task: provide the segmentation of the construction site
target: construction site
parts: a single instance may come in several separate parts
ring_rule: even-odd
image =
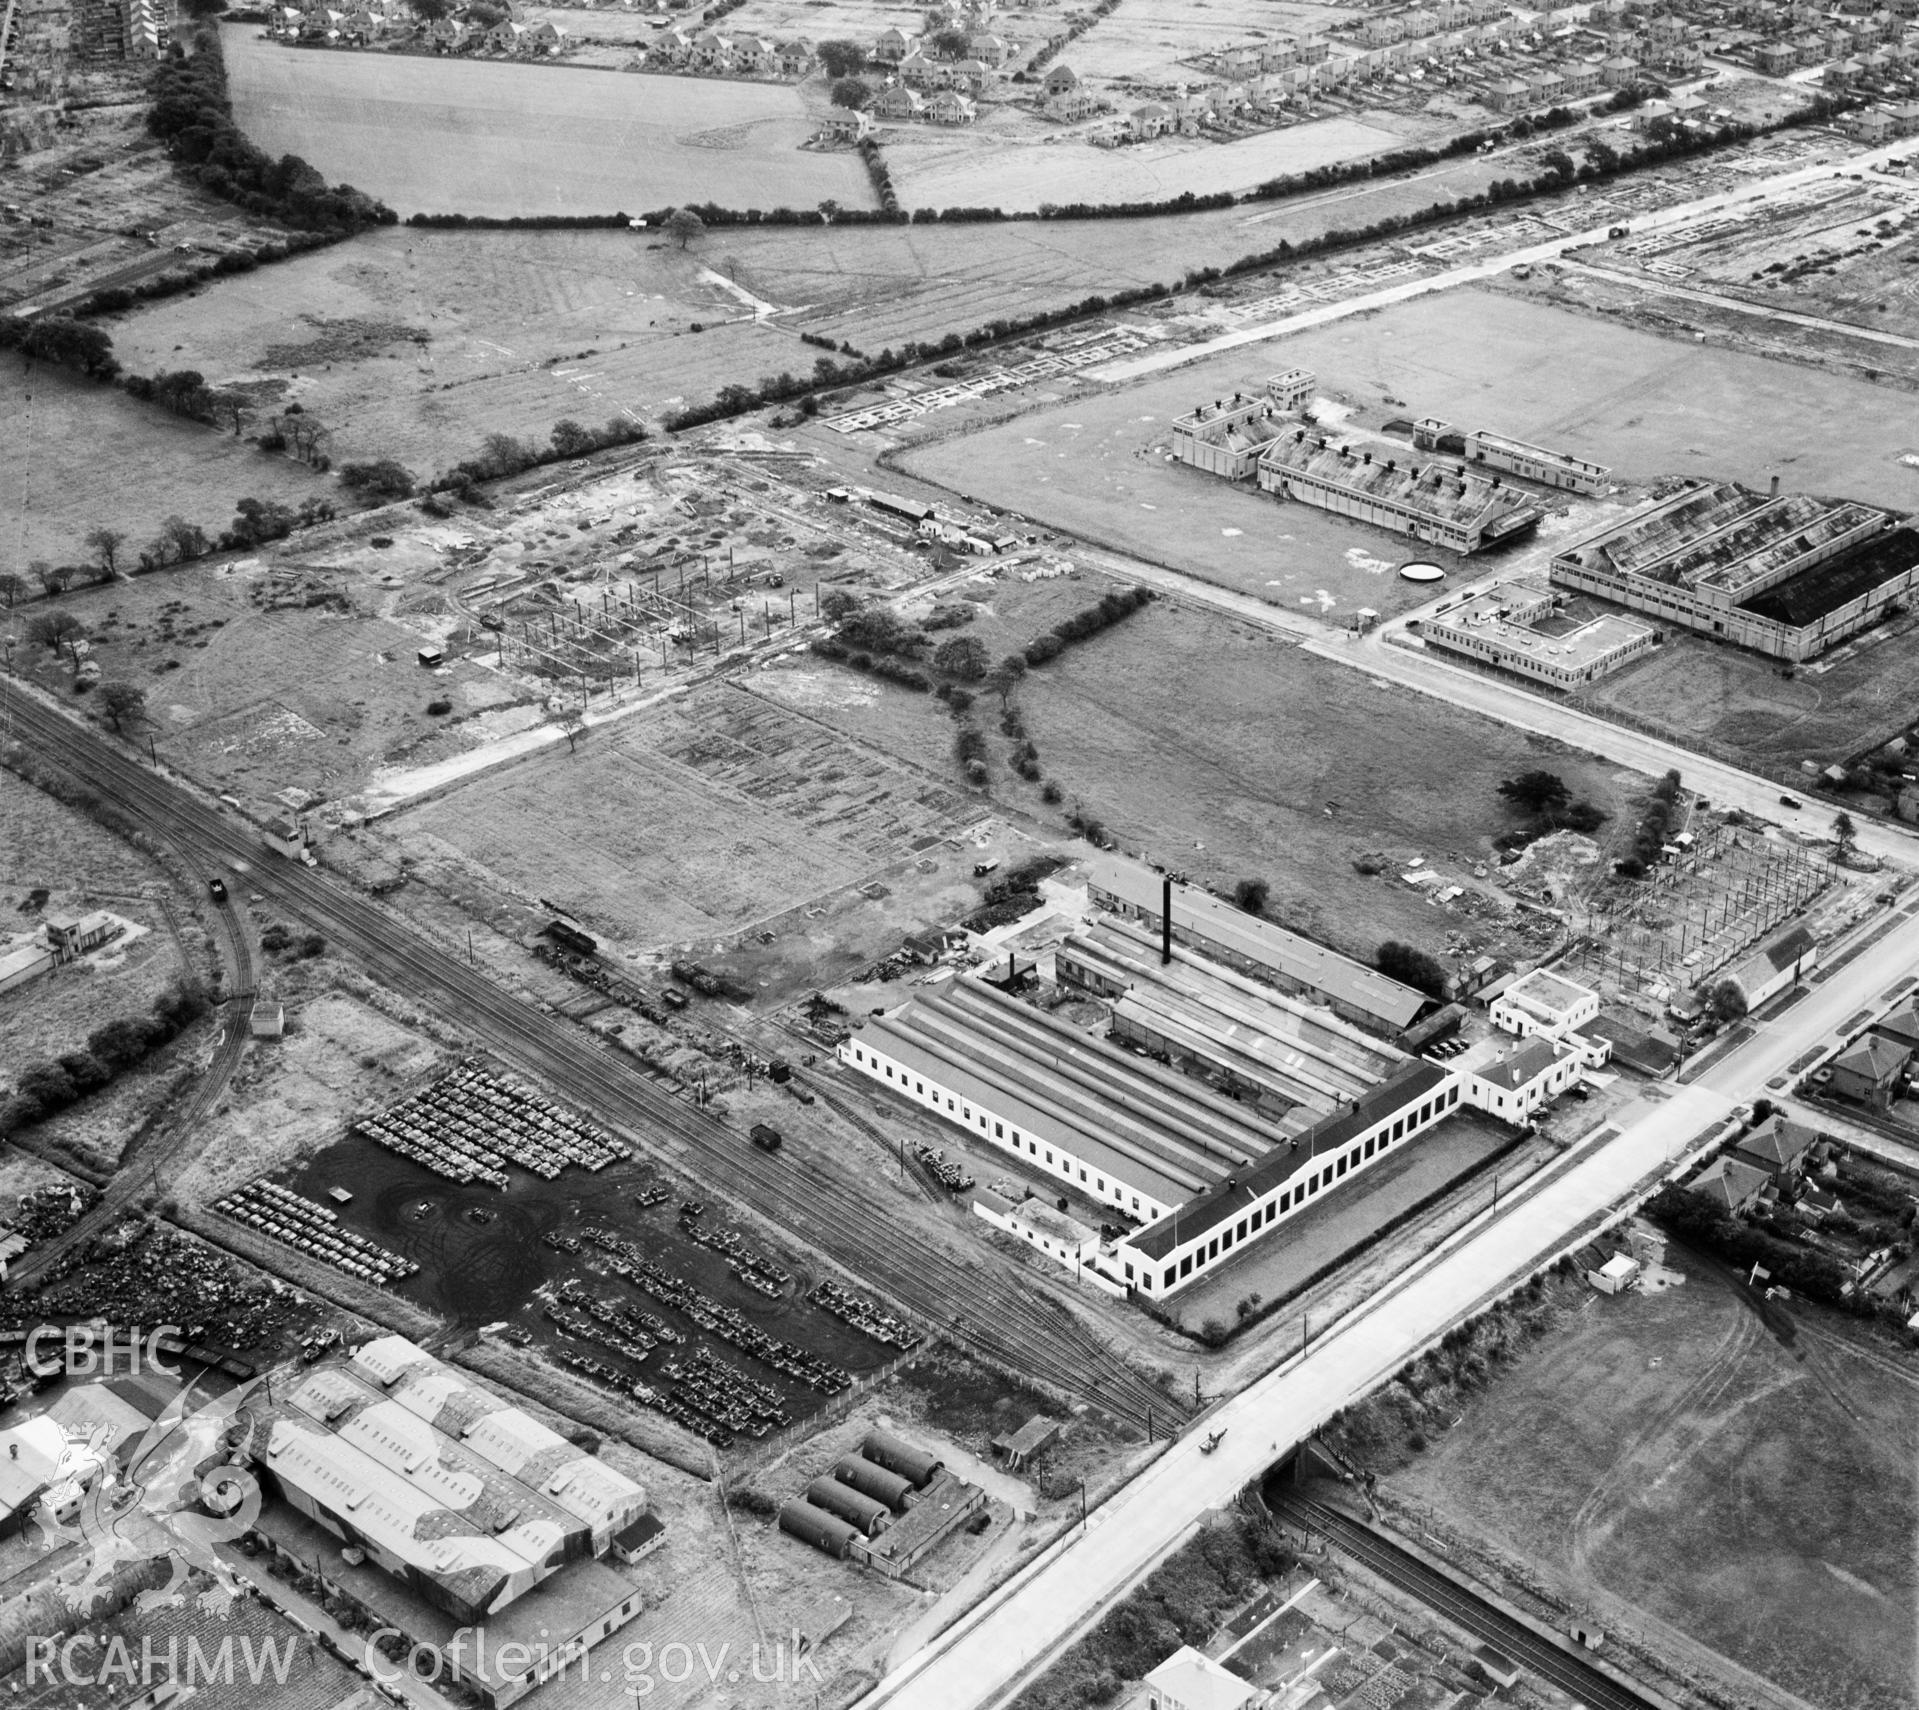
[[[1572,946],[1559,965],[1570,977],[1662,1007],[1706,985],[1744,953],[1802,914],[1834,883],[1835,873],[1827,854],[1746,826],[1696,814],[1697,832],[1683,832],[1668,857],[1642,879],[1607,878],[1584,895],[1568,898]]]

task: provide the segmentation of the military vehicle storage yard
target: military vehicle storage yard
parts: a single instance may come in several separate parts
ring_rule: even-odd
[[[1902,812],[1919,628],[1901,610],[1795,668],[1670,625],[1657,647],[1563,696],[1786,779],[1806,805],[1753,822],[1625,764],[1395,682],[1385,648],[1438,658],[1402,620],[1520,576],[1695,479],[1914,510],[1915,169],[1865,167],[1839,128],[1809,125],[1222,278],[1200,271],[1461,198],[1627,141],[1633,113],[1595,112],[1412,172],[1179,216],[841,226],[880,198],[855,151],[801,145],[829,110],[826,77],[665,75],[650,18],[543,6],[575,38],[557,66],[410,51],[297,51],[244,20],[219,26],[240,126],[397,207],[501,216],[824,203],[819,226],[463,231],[397,226],[254,265],[288,230],[193,187],[139,128],[139,67],[30,45],[5,131],[22,216],[0,228],[0,305],[25,316],[244,250],[245,268],[96,317],[129,372],[192,369],[243,400],[238,425],[213,426],[9,352],[8,675],[0,829],[10,948],[41,944],[41,913],[116,912],[119,936],[0,996],[0,1086],[215,965],[229,1001],[100,1090],[8,1122],[49,1179],[105,1186],[115,1217],[188,1230],[355,1340],[387,1328],[434,1346],[646,1484],[666,1543],[618,1571],[644,1604],[622,1641],[738,1648],[790,1629],[819,1646],[821,1702],[847,1706],[1154,1458],[1158,1440],[1355,1313],[1493,1208],[1601,1147],[1717,1029],[1668,1007],[1794,920],[1830,945],[1909,882],[1831,844],[1831,810]],[[1100,916],[1097,859],[1133,854],[1298,935],[1335,972],[1302,996],[1324,1027],[1390,942],[1431,957],[1459,994],[1547,959],[1597,992],[1608,1048],[1555,1104],[1459,1113],[1166,1299],[1116,1283],[1139,1222],[1116,1194],[986,1135],[987,1080],[962,1120],[841,1060],[904,1003],[991,976],[1075,1063],[1121,1045],[1119,996],[1061,982],[1055,953]],[[1542,1324],[1531,1364],[1486,1386],[1427,1462],[1381,1450],[1387,1508],[1531,1596],[1542,1563],[1560,1612],[1684,1638],[1633,1645],[1633,1667],[1765,1705],[1894,1703],[1873,1634],[1910,1629],[1914,1588],[1875,1530],[1835,1520],[1811,1542],[1708,1451],[1724,1395],[1789,1393],[1764,1332],[1702,1258],[1684,1286]],[[1297,100],[1277,116],[1111,148],[1039,111],[1038,78],[1063,61],[1116,112],[1222,75],[1220,53],[1285,32],[1359,46],[1361,7],[1120,4],[1089,18],[1043,3],[997,15],[1013,72],[971,127],[887,124],[880,145],[904,206],[1001,208],[1209,194],[1491,124],[1489,82],[1606,42],[1568,17],[1507,52]],[[1608,466],[1593,493],[1510,481],[1542,514],[1519,541],[1464,555],[1177,462],[1175,419],[1305,367],[1313,428],[1404,461],[1421,417],[1493,431]],[[1481,1002],[1429,1032],[1341,1014],[1380,1061],[1346,1097],[1277,1101],[1217,1039],[1189,1059],[1132,1037],[1127,1072],[1232,1124],[1333,1132],[1396,1072],[1462,1077],[1506,1050]],[[560,420],[645,429],[641,441],[379,504],[253,439],[291,405],[325,430],[333,467],[390,457],[422,484],[503,433],[540,448]],[[32,719],[56,703],[216,818],[196,843],[158,813],[136,849],[64,789]],[[1912,1379],[1910,1337],[1793,1303],[1822,1393],[1849,1423],[1892,1416]],[[936,1502],[826,1527],[807,1507],[881,1432],[944,1464]],[[1537,1455],[1516,1423],[1625,1361],[1656,1436]],[[923,361],[681,432],[664,419],[732,387],[904,348]],[[170,516],[217,534],[246,497],[310,508],[285,537],[131,574]],[[912,8],[745,0],[723,30],[862,40],[921,21]],[[1735,60],[1701,68],[1715,105],[1757,117],[1806,93]],[[690,1676],[650,1691],[667,1705],[771,1707],[785,1686]],[[1301,1686],[1290,1646],[1344,1618],[1332,1591],[1273,1628],[1259,1667]],[[1163,296],[969,346],[992,323],[1157,283]],[[1268,985],[1251,1002],[1288,1076],[1312,1060]],[[1699,1502],[1626,1498],[1655,1451]],[[1697,1516],[1765,1514],[1732,1566]],[[626,1701],[591,1675],[541,1687],[540,1706]],[[1501,785],[1544,770],[1564,796],[1532,816]],[[1512,1513],[1484,1485],[1494,1443],[1516,1457]],[[1064,1431],[1025,1463],[1005,1445],[1033,1417]],[[1584,231],[1596,241],[1507,269],[1502,259]],[[75,1249],[74,1277],[111,1272],[111,1241]],[[1849,1463],[1894,1484],[1898,1469],[1848,1438]],[[124,682],[145,708],[110,717],[101,687]],[[1777,1637],[1810,1606],[1830,1611],[1800,1645]],[[1851,793],[1804,797],[1834,761]],[[1619,609],[1580,595],[1555,623]]]

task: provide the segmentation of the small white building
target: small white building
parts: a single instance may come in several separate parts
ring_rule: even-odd
[[[1191,1645],[1181,1647],[1146,1676],[1146,1710],[1259,1710],[1269,1701],[1270,1693],[1245,1680]]]
[[[1619,1251],[1597,1269],[1586,1272],[1586,1281],[1597,1292],[1610,1295],[1622,1293],[1636,1285],[1643,1271],[1641,1263],[1629,1253]]]
[[[1494,1026],[1522,1038],[1541,1036],[1554,1039],[1576,1030],[1596,1017],[1600,1006],[1597,993],[1564,976],[1538,967],[1515,980],[1491,1002],[1489,1014]]]
[[[1547,1038],[1536,1036],[1490,1063],[1467,1071],[1467,1102],[1515,1126],[1523,1125],[1579,1078],[1584,1065],[1576,1049]]]

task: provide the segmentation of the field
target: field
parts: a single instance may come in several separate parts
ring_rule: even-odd
[[[1265,346],[1236,352],[1140,385],[1100,391],[1024,414],[991,429],[918,447],[900,458],[901,467],[919,476],[1098,543],[1342,625],[1363,607],[1389,614],[1430,600],[1431,587],[1402,581],[1394,572],[1415,557],[1467,575],[1527,569],[1549,556],[1561,531],[1556,519],[1532,542],[1470,560],[1304,504],[1290,503],[1171,461],[1170,424],[1201,401],[1259,389],[1265,377],[1292,357],[1290,343],[1282,355]],[[1352,375],[1322,372],[1321,396],[1351,397]]]
[[[406,214],[418,211],[503,216],[549,213],[639,213],[683,202],[809,208],[829,198],[849,207],[874,206],[874,194],[856,154],[801,152],[814,127],[795,91],[787,86],[403,55],[294,51],[263,39],[251,25],[222,31],[235,118],[269,155],[299,152],[331,180],[348,182]]]
[[[1169,82],[1180,75],[1183,62],[1201,55],[1283,34],[1318,34],[1345,15],[1337,7],[1303,4],[1212,7],[1205,18],[1182,0],[1134,0],[1113,15],[1099,20],[1062,55],[1082,77],[1098,80],[1134,79],[1149,82]]]
[[[1436,951],[1469,942],[1499,953],[1525,953],[1528,920],[1474,876],[1496,834],[1511,828],[1494,792],[1499,780],[1544,763],[1606,811],[1617,811],[1626,779],[1608,767],[1559,752],[1543,759],[1517,732],[1393,689],[1229,620],[1161,601],[1027,676],[1016,695],[1045,775],[1063,786],[1065,806],[1052,809],[1005,768],[1010,744],[987,719],[993,795],[1048,829],[1075,799],[1104,824],[1122,849],[1141,852],[1228,890],[1242,876],[1270,881],[1274,917],[1367,960],[1385,937],[1406,938]],[[1392,876],[1415,853],[1464,892],[1442,907]],[[822,697],[814,716],[856,729],[876,713]],[[928,726],[921,765],[950,765],[950,734]],[[1353,863],[1365,855],[1382,862],[1384,873],[1363,877]]]
[[[1873,742],[1903,732],[1919,693],[1919,639],[1912,619],[1903,617],[1840,651],[1837,661],[1799,668],[1789,680],[1769,661],[1678,630],[1653,655],[1580,692],[1578,698],[1602,707],[1615,707],[1689,740],[1708,743],[1747,764],[1777,770],[1814,760],[1820,767],[1844,760]]]
[[[440,676],[427,673],[415,661],[422,631],[354,607],[336,577],[316,577],[345,611],[322,606],[270,604],[273,572],[257,558],[188,568],[65,593],[57,604],[83,621],[104,680],[130,680],[147,692],[146,728],[163,758],[203,784],[253,799],[257,807],[290,786],[333,799],[351,795],[383,764],[434,759],[467,746],[459,720],[520,697],[518,688],[480,663],[457,659]],[[54,689],[70,685],[71,664],[39,647],[18,655],[29,672]],[[449,716],[430,717],[424,709],[437,696],[453,701]]]
[[[1033,210],[1046,203],[1121,202],[1168,199],[1189,191],[1198,195],[1247,190],[1273,178],[1399,147],[1403,138],[1353,119],[1337,118],[1298,125],[1227,143],[1173,138],[1119,148],[1100,148],[1072,138],[1054,143],[1000,141],[989,132],[952,137],[935,130],[908,133],[888,157],[902,201],[909,207],[998,207],[1007,211]]]
[[[581,749],[480,779],[451,797],[396,815],[383,828],[407,844],[457,857],[478,888],[520,896],[545,894],[608,936],[634,946],[706,941],[841,887],[946,836],[967,810],[959,790],[843,744],[814,722],[721,684],[611,727]]]
[[[1814,1309],[1793,1308],[1793,1332],[1782,1345],[1755,1314],[1743,1289],[1675,1248],[1682,1287],[1593,1301],[1574,1326],[1547,1340],[1467,1406],[1457,1426],[1389,1486],[1502,1554],[1523,1556],[1608,1627],[1623,1627],[1683,1669],[1687,1654],[1670,1642],[1674,1629],[1826,1710],[1890,1710],[1910,1702],[1914,1655],[1915,1386],[1908,1362],[1854,1345]]]
[[[68,565],[86,560],[83,536],[95,526],[112,526],[144,544],[170,515],[181,514],[214,535],[231,522],[238,499],[250,496],[296,506],[309,495],[329,493],[332,485],[289,457],[267,455],[210,426],[190,422],[118,392],[40,365],[27,375],[9,359],[0,387],[0,436],[8,443],[10,494],[7,520],[23,571],[34,558]],[[111,470],[111,479],[75,479],[76,472]]]

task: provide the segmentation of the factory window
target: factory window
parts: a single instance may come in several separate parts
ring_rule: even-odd
[[[951,1112],[955,1109],[955,1100],[949,1095],[946,1100],[947,1109]]]
[[[1044,1153],[1045,1162],[1051,1167],[1054,1162],[1053,1152],[1049,1149]]]
[[[1234,1232],[1229,1228],[1220,1239],[1223,1246],[1223,1250],[1229,1250],[1234,1243],[1235,1237]]]
[[[973,1118],[970,1108],[962,1104],[961,1109],[962,1120],[970,1124]]]
[[[993,1126],[995,1138],[1004,1139],[1004,1132],[1002,1124],[995,1122]]]
[[[1103,1194],[1108,1189],[1102,1177],[1095,1177],[1097,1191]]]
[[[1079,1168],[1078,1174],[1079,1180],[1083,1183],[1088,1179],[1086,1170],[1083,1166]]]
[[[1188,1254],[1180,1263],[1179,1275],[1182,1279],[1191,1272],[1195,1261],[1195,1255]]]
[[[1130,1285],[1134,1278],[1133,1266],[1129,1263],[1123,1266],[1124,1278]]]
[[[1292,1201],[1292,1189],[1282,1192],[1279,1202],[1279,1207],[1282,1212],[1290,1209]]]
[[[916,1081],[915,1084],[917,1094],[921,1096],[925,1095],[925,1087],[923,1082]]]
[[[1016,1128],[1011,1130],[1010,1137],[1012,1145],[1016,1148],[1021,1144],[1021,1136]]]
[[[1362,1156],[1368,1158],[1373,1157],[1378,1142],[1376,1138],[1368,1138],[1363,1149]]]
[[[886,1078],[891,1079],[893,1078],[893,1070],[889,1065],[884,1071]]]
[[[1209,1262],[1218,1256],[1220,1248],[1219,1238],[1215,1237],[1208,1245],[1206,1252],[1206,1258]]]
[[[1335,1176],[1342,1176],[1347,1172],[1350,1160],[1350,1154],[1341,1154],[1334,1172]]]
[[[1236,1231],[1237,1238],[1242,1240],[1245,1239],[1248,1233],[1248,1220],[1242,1219],[1238,1225]]]
[[[863,1063],[865,1060],[863,1052],[859,1049],[855,1047],[854,1055],[856,1062]]]
[[[1159,1285],[1161,1289],[1169,1288],[1175,1280],[1175,1269],[1169,1265],[1163,1274]]]
[[[1131,1208],[1136,1211],[1139,1209],[1139,1200],[1136,1195],[1131,1198]]]

